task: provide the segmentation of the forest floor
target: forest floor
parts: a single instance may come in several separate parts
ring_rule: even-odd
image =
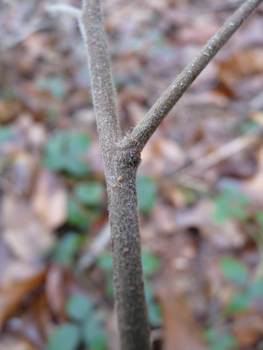
[[[86,54],[76,21],[67,14],[46,12],[52,0],[24,1],[0,0],[0,77],[0,311],[0,350],[117,350],[116,318],[113,301],[112,274],[106,191],[100,149],[93,110]],[[243,25],[198,78],[163,122],[142,152],[142,163],[138,172],[138,189],[145,284],[155,350],[263,350],[263,41],[263,10],[262,6]],[[119,114],[124,134],[140,120],[166,88],[239,5],[239,0],[143,0],[104,0],[105,22],[117,94]],[[80,7],[80,0],[63,2]]]

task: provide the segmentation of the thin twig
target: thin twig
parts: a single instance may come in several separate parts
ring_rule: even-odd
[[[67,5],[61,4],[53,4],[51,5],[47,5],[46,8],[47,11],[53,13],[60,12],[70,14],[71,16],[77,18],[78,20],[81,15],[81,10],[75,7]]]
[[[78,269],[81,270],[87,269],[92,266],[101,253],[103,253],[108,245],[110,241],[110,226],[108,222],[103,228],[102,230],[94,240],[89,246],[80,259],[78,263]]]
[[[172,176],[177,183],[183,183],[184,181],[185,175],[193,174],[197,174],[205,171],[218,164],[218,163],[227,159],[256,143],[262,136],[263,129],[261,127],[257,132],[249,133],[240,136],[219,148],[213,152],[203,157],[188,165],[183,168],[178,170],[169,176],[170,177]]]
[[[168,88],[139,123],[135,126],[130,135],[128,135],[124,143],[128,147],[135,147],[140,153],[159,125],[196,78],[213,58],[222,47],[241,25],[253,12],[262,2],[263,0],[247,0],[225,23],[200,51]]]

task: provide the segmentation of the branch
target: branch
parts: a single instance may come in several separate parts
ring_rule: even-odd
[[[147,307],[145,297],[141,258],[141,254],[136,185],[136,176],[137,168],[141,159],[135,149],[125,149],[120,148],[121,134],[115,99],[115,93],[113,85],[108,53],[101,15],[100,0],[83,0],[83,11],[79,24],[88,52],[89,63],[92,87],[93,100],[103,158],[109,201],[109,216],[113,257],[113,271],[114,289],[120,338],[120,349],[125,350],[150,350],[150,333]]]
[[[83,6],[82,15],[79,23],[84,42],[88,51],[89,65],[91,78],[93,101],[100,141],[102,148],[102,152],[106,176],[106,179],[108,176],[108,167],[116,150],[116,146],[121,137],[121,133],[117,113],[116,101],[109,56],[102,19],[100,0],[83,0]]]
[[[77,18],[77,19],[79,18],[81,14],[81,10],[75,7],[67,5],[61,4],[54,4],[46,6],[46,10],[49,12],[53,13],[57,12],[61,12],[69,14],[73,17]]]
[[[247,0],[225,23],[200,51],[197,55],[187,66],[168,88],[139,123],[134,128],[124,141],[124,147],[135,147],[140,153],[149,139],[166,116],[197,77],[222,47],[241,25],[263,1],[263,0]]]

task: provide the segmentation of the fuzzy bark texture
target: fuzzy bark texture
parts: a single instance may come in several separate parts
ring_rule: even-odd
[[[108,54],[103,25],[101,18],[100,0],[86,0],[83,5],[83,12],[81,20],[81,31],[87,45],[92,84],[92,92],[98,131],[101,143],[109,203],[109,216],[111,232],[113,258],[114,286],[115,298],[117,310],[121,350],[150,349],[150,333],[147,308],[145,298],[141,259],[141,254],[136,186],[136,172],[141,159],[138,152],[132,147],[125,149],[121,146],[119,121],[117,117],[117,111]]]
[[[118,180],[114,184],[109,196],[110,204],[110,224],[112,236],[112,242],[115,296],[117,305],[119,331],[121,335],[121,349],[150,349],[149,326],[147,309],[145,300],[143,279],[141,261],[141,255],[137,195],[136,172],[141,159],[138,153],[133,150],[122,150],[116,154],[113,161],[115,168],[114,179]]]
[[[109,202],[109,211],[112,245],[114,282],[121,350],[150,350],[149,326],[142,271],[136,183],[136,173],[141,160],[140,153],[151,136],[161,122],[191,84],[235,31],[263,0],[247,0],[210,40],[169,87],[141,121],[134,128],[129,136],[122,138],[117,112],[115,94],[112,77],[100,6],[100,0],[83,0],[82,14],[79,20],[80,29],[88,52],[94,106],[102,152]]]

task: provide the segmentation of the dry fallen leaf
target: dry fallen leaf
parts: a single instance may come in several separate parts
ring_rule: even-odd
[[[25,199],[16,197],[15,195],[4,195],[2,206],[3,238],[8,247],[17,258],[30,262],[36,262],[40,260],[44,251],[52,245],[54,241],[54,238],[52,232],[46,228],[42,222],[38,219],[32,209],[29,201]]]
[[[0,100],[0,124],[3,124],[8,123],[12,121],[23,111],[23,107],[21,103],[15,100],[16,101],[10,101]]]
[[[10,171],[10,186],[9,190],[19,196],[25,196],[29,195],[29,194],[32,189],[34,177],[34,174],[36,170],[37,165],[33,158],[29,153],[23,152],[18,152],[14,159],[14,161]]]
[[[233,87],[240,82],[241,79],[247,77],[245,76],[250,76],[262,73],[263,71],[263,49],[251,49],[249,50],[247,49],[239,52],[232,56],[228,59],[220,64],[219,69],[219,75],[221,80],[226,86]]]
[[[234,335],[236,338],[241,348],[252,345],[250,344],[254,344],[262,338],[263,331],[263,320],[261,316],[254,313],[251,315],[246,315],[242,317],[237,317],[234,321],[232,330]]]
[[[63,185],[59,178],[54,174],[46,170],[41,170],[40,174],[36,182],[36,187],[33,196],[32,201],[33,211],[36,215],[36,217],[40,220],[44,227],[51,230],[56,228],[63,224],[66,220],[67,216],[67,194],[66,189]]]
[[[65,302],[67,295],[66,281],[67,277],[67,271],[65,267],[60,265],[53,265],[49,270],[47,275],[45,288],[46,292],[47,301],[50,309],[53,315],[55,315],[57,319],[61,320],[65,320]]]
[[[202,330],[195,321],[193,316],[186,301],[183,297],[178,298],[174,294],[173,288],[172,288],[167,285],[160,288],[158,295],[162,309],[164,321],[164,339],[163,350],[207,350],[202,336]]]
[[[180,211],[175,212],[176,220],[176,224],[178,228],[183,229],[187,229],[193,227],[197,228],[200,232],[203,237],[209,240],[214,246],[222,249],[231,248],[238,248],[243,246],[245,242],[245,237],[241,231],[238,226],[234,221],[230,219],[225,222],[221,225],[216,223],[213,218],[215,211],[215,205],[211,201],[201,200],[196,206],[191,209]]]
[[[257,160],[258,168],[256,173],[253,177],[246,181],[244,181],[243,186],[244,193],[246,193],[249,197],[253,199],[253,203],[258,205],[263,206],[263,199],[262,195],[263,191],[263,147],[262,147],[258,149]]]
[[[29,295],[32,291],[44,281],[46,275],[46,271],[42,271],[29,279],[22,281],[18,281],[13,283],[6,287],[0,288],[0,311],[1,309],[0,318],[0,329],[6,320],[16,312],[24,298]]]
[[[37,349],[30,343],[26,340],[21,338],[22,337],[16,337],[12,334],[10,334],[4,333],[1,337],[0,346],[0,350],[40,350],[38,349]]]

